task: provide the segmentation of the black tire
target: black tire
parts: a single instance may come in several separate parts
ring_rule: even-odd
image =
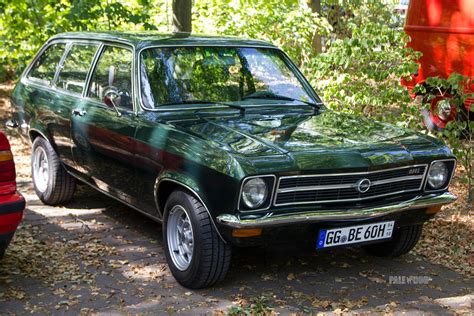
[[[61,163],[57,154],[48,141],[41,137],[37,137],[34,141],[32,147],[32,156],[31,163],[33,184],[37,195],[44,204],[51,205],[55,205],[62,204],[70,200],[73,196],[76,186],[76,180],[72,176],[68,174]],[[47,157],[48,175],[47,184],[45,188],[41,188],[37,183],[38,179],[35,179],[35,167],[34,163],[35,157],[38,154],[37,149],[39,148],[43,149]]]
[[[4,256],[5,252],[6,249],[0,249],[0,258],[1,260]]]
[[[163,237],[166,257],[170,269],[173,275],[178,282],[185,287],[192,289],[197,289],[211,286],[223,280],[229,268],[231,256],[231,246],[225,243],[218,234],[204,206],[194,197],[185,191],[177,190],[172,193],[166,201],[163,225]],[[168,221],[170,217],[170,212],[177,206],[181,206],[190,220],[192,229],[193,243],[192,257],[189,262],[189,267],[180,270],[173,260],[170,250],[170,244],[168,238]],[[171,221],[169,225],[173,225]]]
[[[364,248],[369,254],[381,257],[397,257],[403,255],[407,253],[413,249],[417,243],[421,235],[423,224],[418,225],[406,226],[396,229],[393,236],[392,240],[385,242],[374,244],[364,246]]]

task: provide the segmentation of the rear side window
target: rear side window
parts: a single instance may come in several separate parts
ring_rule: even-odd
[[[48,47],[35,62],[32,67],[27,77],[32,80],[40,82],[49,85],[51,84],[53,80],[58,66],[65,49],[65,43],[57,43],[59,44],[54,44]]]
[[[56,85],[59,88],[76,93],[82,93],[85,85],[86,78],[90,68],[93,58],[98,47],[96,44],[73,44],[68,52],[60,71]]]

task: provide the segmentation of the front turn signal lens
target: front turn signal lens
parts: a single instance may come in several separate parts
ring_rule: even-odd
[[[426,214],[433,214],[438,213],[441,209],[443,207],[439,206],[431,206],[433,207],[428,207],[426,210]]]
[[[260,228],[255,228],[251,229],[234,229],[232,232],[232,236],[235,237],[251,237],[260,236],[262,233],[262,229]]]

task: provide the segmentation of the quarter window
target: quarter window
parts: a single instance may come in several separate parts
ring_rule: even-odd
[[[58,79],[56,83],[56,87],[75,93],[82,93],[89,70],[94,56],[98,46],[93,44],[84,45],[82,44],[73,44],[69,51],[67,56],[61,68]]]
[[[50,85],[53,80],[58,66],[65,49],[65,44],[61,43],[57,43],[59,44],[54,44],[48,47],[35,62],[32,67],[27,77],[34,81],[38,81],[45,84]]]
[[[131,81],[132,59],[132,52],[127,49],[118,47],[106,46],[99,60],[95,70],[92,76],[90,88],[88,93],[88,97],[98,100],[110,106],[112,101],[119,107],[132,110],[133,108],[131,96]]]

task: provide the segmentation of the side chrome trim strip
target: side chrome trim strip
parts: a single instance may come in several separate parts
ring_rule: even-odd
[[[296,225],[300,223],[315,223],[329,221],[358,220],[367,220],[399,212],[416,209],[422,209],[433,206],[439,206],[451,203],[458,199],[456,196],[448,192],[440,194],[431,194],[423,196],[418,196],[409,200],[404,201],[378,207],[329,210],[322,210],[305,212],[281,214],[270,212],[260,218],[252,219],[246,219],[236,215],[228,214],[222,214],[217,217],[217,222],[221,225],[234,229],[249,228],[260,228],[291,225]]]

